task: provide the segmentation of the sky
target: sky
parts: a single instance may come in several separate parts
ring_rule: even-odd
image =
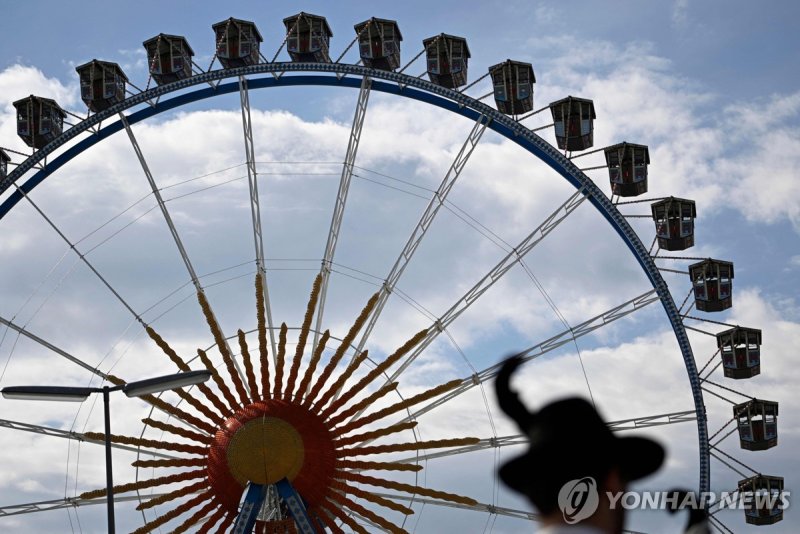
[[[762,374],[745,382],[725,379],[718,368],[709,380],[735,390],[706,388],[737,403],[748,396],[780,401],[779,446],[764,452],[743,452],[732,434],[719,447],[759,473],[782,476],[792,491],[800,473],[795,452],[800,440],[796,384],[800,377],[795,349],[800,340],[800,191],[794,174],[800,166],[800,37],[795,30],[800,8],[795,2],[691,1],[490,2],[206,2],[31,2],[5,8],[0,59],[0,147],[29,152],[15,133],[13,101],[33,93],[55,99],[65,109],[85,117],[74,67],[94,58],[118,62],[136,87],[149,84],[142,42],[161,32],[185,35],[196,52],[195,61],[206,69],[214,52],[210,25],[231,16],[255,21],[265,38],[261,52],[270,60],[283,39],[282,19],[301,10],[326,16],[334,34],[331,49],[337,56],[355,36],[352,25],[373,16],[397,20],[403,35],[403,64],[419,52],[422,39],[443,32],[468,38],[471,81],[505,58],[532,63],[536,76],[535,110],[570,94],[595,100],[595,149],[625,140],[650,146],[650,199],[672,195],[697,201],[696,247],[672,255],[730,260],[735,266],[733,309],[714,314],[692,311],[691,315],[764,331]],[[615,231],[585,202],[474,304],[410,366],[400,379],[403,396],[488,367],[510,352],[529,347],[650,290],[647,279]],[[514,143],[487,130],[402,278],[367,345],[376,362],[441,315],[575,191],[567,182]],[[81,154],[33,192],[31,198],[136,311],[184,354],[213,344],[188,284],[189,280],[127,138],[119,133]],[[133,129],[225,332],[254,328],[253,248],[238,95],[232,94],[195,103],[135,125]],[[298,326],[324,249],[357,95],[355,90],[300,87],[252,91],[251,104],[269,282],[275,320]],[[416,102],[375,93],[370,98],[326,306],[325,327],[341,336],[392,266],[424,208],[473,126],[470,120]],[[27,202],[20,203],[0,223],[0,313],[101,370],[134,380],[174,371],[120,304]],[[593,397],[603,416],[612,421],[693,409],[687,377],[674,335],[657,302],[524,366],[515,384],[532,410],[567,393]],[[102,447],[0,428],[0,506],[61,498],[103,485]],[[423,483],[503,507],[526,509],[528,504],[497,484],[496,465],[523,450],[517,446],[427,461]],[[419,418],[422,438],[507,436],[518,431],[496,408],[490,382]],[[0,387],[24,384],[97,384],[89,373],[12,332],[0,328]],[[692,422],[633,432],[660,440],[669,452],[665,468],[636,487],[655,489],[697,485],[697,432]],[[535,523],[484,513],[418,505],[405,527],[421,532],[535,532]],[[0,418],[80,432],[102,429],[102,406],[0,402]],[[10,532],[103,532],[102,506],[0,518]],[[123,397],[112,402],[114,432],[140,435],[149,406]],[[658,511],[632,514],[627,528],[650,532],[678,532],[682,521]],[[706,393],[710,434],[731,419],[731,403]],[[742,476],[712,458],[712,489],[731,490]],[[714,337],[689,331],[696,360],[701,368],[716,351]],[[688,275],[662,272],[679,306],[689,291]],[[131,502],[117,507],[120,528],[135,529],[143,520]],[[132,455],[115,450],[115,480],[133,480]],[[733,510],[719,516],[733,532],[758,532]],[[795,532],[800,519],[792,506],[770,532]],[[651,219],[629,218],[646,246],[654,239]],[[625,215],[648,215],[648,203],[619,206]],[[714,334],[726,326],[687,319],[689,325]],[[685,272],[690,260],[659,261],[659,266]],[[609,195],[606,171],[586,172]],[[544,112],[523,122],[532,129],[549,124]],[[467,92],[477,98],[491,91],[485,79]],[[578,160],[584,168],[602,165],[601,154]],[[425,63],[416,61],[407,73],[421,75]],[[554,144],[552,128],[538,133]],[[342,62],[358,60],[352,48]]]

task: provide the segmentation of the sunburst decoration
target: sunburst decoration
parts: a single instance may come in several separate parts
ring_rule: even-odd
[[[408,507],[362,488],[367,486],[467,505],[477,504],[472,498],[370,475],[364,472],[420,471],[421,464],[363,460],[365,456],[476,444],[477,437],[372,445],[366,443],[415,428],[415,420],[374,428],[382,419],[455,388],[461,381],[455,380],[371,412],[371,406],[398,388],[395,381],[367,394],[364,390],[426,337],[427,329],[419,332],[350,387],[343,387],[367,358],[367,351],[360,353],[332,383],[330,379],[377,302],[377,294],[370,299],[318,377],[313,379],[330,334],[326,329],[303,370],[305,347],[320,291],[321,276],[315,280],[296,347],[285,381],[287,325],[282,323],[274,368],[271,373],[268,350],[262,275],[258,274],[255,282],[257,310],[259,382],[244,331],[238,330],[238,340],[247,388],[236,369],[231,352],[202,292],[197,297],[221,355],[227,375],[224,379],[203,350],[197,350],[200,361],[210,372],[220,394],[201,384],[194,393],[178,389],[174,392],[198,413],[194,414],[149,394],[141,399],[198,430],[192,430],[145,417],[145,424],[191,443],[112,435],[111,440],[116,443],[182,453],[186,457],[134,461],[135,468],[172,468],[169,474],[113,487],[116,494],[176,484],[181,487],[143,502],[136,509],[143,510],[191,497],[136,530],[135,534],[147,533],[190,512],[194,512],[173,530],[179,534],[202,522],[197,532],[224,532],[236,519],[241,497],[248,483],[273,484],[286,477],[307,504],[309,515],[333,533],[344,532],[338,523],[357,533],[368,532],[351,518],[354,513],[393,533],[406,531],[355,500],[360,500],[407,515],[414,512]],[[181,372],[191,368],[154,329],[147,327],[148,335]],[[296,532],[293,521],[285,519],[258,523],[257,532]],[[81,498],[87,499],[105,496],[105,489],[82,493]],[[103,433],[86,433],[88,439],[103,440]],[[125,383],[117,377],[108,377],[115,384]]]

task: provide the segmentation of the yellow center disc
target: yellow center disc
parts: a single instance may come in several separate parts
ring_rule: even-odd
[[[248,481],[259,484],[273,484],[284,478],[292,481],[302,467],[304,458],[304,450],[302,438],[295,428],[284,420],[273,417],[266,417],[253,420],[247,423],[234,434],[227,449],[227,458],[231,475],[244,486]]]

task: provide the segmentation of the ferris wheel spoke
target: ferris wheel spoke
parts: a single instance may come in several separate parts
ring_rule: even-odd
[[[583,322],[524,350],[517,354],[525,361],[530,361],[607,325],[645,307],[659,299],[654,289],[640,295]],[[495,377],[499,371],[502,363],[498,363],[464,378],[460,386],[413,412],[406,420],[412,420],[446,403],[477,386]]]
[[[193,266],[187,252],[179,235],[159,189],[156,184],[148,164],[128,121],[126,116],[120,111],[119,117],[150,186],[180,255],[190,276],[192,282],[198,294],[199,299],[212,330],[219,325],[213,310],[209,304],[203,305],[208,300],[205,296],[205,291]],[[246,383],[244,374],[237,359],[233,359],[234,366],[241,380],[245,382],[245,390],[249,387]],[[219,349],[223,354],[233,354],[227,339],[221,336],[224,347],[220,345]]]
[[[73,355],[36,335],[24,328],[0,316],[0,323],[37,343],[46,348],[97,376],[105,380],[115,383],[118,379],[111,375],[104,373]],[[158,410],[172,417],[174,417],[182,423],[196,429],[197,427],[188,421],[181,418],[179,412],[166,412],[162,406],[154,406],[153,408]]]
[[[522,433],[513,435],[487,438],[480,439],[477,443],[407,457],[391,461],[391,463],[417,463],[439,458],[456,456],[482,450],[528,444],[528,437]],[[625,431],[696,421],[696,413],[693,409],[657,415],[652,415],[607,422],[607,426],[614,432]]]
[[[42,512],[67,508],[75,508],[88,505],[107,505],[107,500],[105,497],[88,499],[77,497],[65,497],[67,498],[33,502],[14,505],[0,506],[0,517]],[[142,498],[138,495],[115,495],[114,498],[115,503],[138,501]],[[161,495],[157,494],[151,497],[158,497]]]
[[[476,443],[444,450],[411,456],[396,460],[390,462],[400,464],[420,462],[445,457],[457,456],[463,454],[483,450],[510,446],[515,445],[523,445],[528,443],[526,436],[520,434],[516,435],[494,437],[481,439]]]
[[[398,494],[374,493],[376,495],[383,498],[443,507],[462,509],[505,516],[532,521],[537,521],[541,519],[538,515],[528,511],[496,506],[484,503],[468,504],[446,501],[417,496],[411,496]]]
[[[105,446],[105,441],[101,440],[90,439],[82,433],[38,425],[13,421],[4,419],[0,419],[0,428],[6,428],[14,430],[44,435]],[[111,443],[111,447],[131,452],[140,453],[156,457],[168,459],[175,459],[179,457],[151,450],[138,447],[115,443]]]
[[[102,283],[115,297],[134,317],[140,324],[145,325],[144,321],[140,316],[108,281],[94,266],[88,259],[77,247],[61,230],[42,210],[30,197],[24,189],[12,183],[17,193],[23,198],[28,201],[37,212],[59,236],[68,246]]]
[[[273,363],[277,353],[277,348],[274,333],[274,326],[268,288],[264,256],[264,248],[261,219],[260,202],[258,188],[258,176],[256,167],[248,85],[245,76],[239,76],[239,87],[243,129],[248,178],[251,213],[257,270],[262,276],[263,294],[268,334],[272,351]]]
[[[319,297],[312,352],[316,349],[319,338],[319,333],[322,329],[324,310],[331,268],[340,231],[360,140],[367,108],[372,82],[370,77],[364,76],[360,89],[344,162],[324,255],[320,272],[322,278]]]
[[[0,316],[0,324],[4,325],[64,358],[81,367],[99,377],[106,380],[109,376],[73,355],[32,333],[22,326],[20,326]]]
[[[607,423],[612,431],[625,431],[680,423],[687,422],[696,421],[697,415],[695,409],[687,410],[663,414],[639,417],[615,421]]]
[[[356,355],[362,351],[387,301],[399,279],[410,262],[416,250],[421,243],[437,214],[460,175],[490,122],[489,118],[480,114],[477,120],[434,195],[429,202],[424,212],[386,278],[379,293],[379,298],[356,348]]]
[[[147,162],[127,119],[124,114],[120,113],[119,116],[144,173],[147,179],[156,200],[182,259],[193,283],[198,292],[204,291],[198,277],[167,208],[160,190],[156,184]]]
[[[427,335],[391,376],[387,379],[386,384],[396,381],[398,378],[425,349],[483,294],[498,281],[531,250],[537,245],[564,220],[587,198],[581,188],[572,195],[510,252],[491,270],[429,327]]]

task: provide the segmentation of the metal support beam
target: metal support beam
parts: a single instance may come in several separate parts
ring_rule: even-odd
[[[494,284],[498,281],[531,250],[546,237],[549,233],[572,213],[586,198],[582,190],[578,190],[572,195],[509,253],[491,270],[429,327],[428,334],[406,358],[396,371],[388,378],[384,385],[394,382],[405,370],[433,341],[443,331],[451,324]],[[358,417],[361,412],[352,417]]]
[[[689,410],[657,415],[641,417],[611,422],[607,425],[614,431],[625,431],[651,427],[687,422],[696,421],[697,417],[695,410]]]
[[[99,377],[105,380],[109,377],[94,367],[54,345],[30,332],[23,327],[16,324],[0,316],[0,324],[4,325],[13,330],[70,361]]]
[[[528,438],[523,435],[519,434],[515,435],[482,439],[477,443],[470,445],[456,447],[445,450],[437,450],[433,452],[411,456],[391,461],[391,463],[412,463],[423,462],[438,458],[454,456],[477,451],[515,445],[523,445],[528,443]]]
[[[106,498],[104,497],[93,499],[82,499],[78,497],[67,497],[67,498],[4,506],[0,507],[0,517],[2,517],[32,513],[69,508],[76,508],[81,506],[106,504]],[[129,495],[127,496],[115,496],[114,500],[117,504],[121,502],[140,501],[142,496],[136,495]],[[165,494],[148,494],[147,498],[156,498]]]
[[[438,458],[454,456],[482,450],[518,445],[524,445],[528,443],[528,437],[522,433],[514,435],[481,439],[478,443],[416,455],[392,461],[394,463],[416,463]],[[607,425],[613,432],[626,431],[686,422],[696,421],[696,414],[694,410],[677,412],[608,422]]]
[[[587,320],[573,328],[565,330],[540,343],[523,350],[519,354],[523,361],[530,361],[588,334],[659,300],[655,290],[651,290],[605,312]],[[473,388],[495,377],[499,371],[502,364],[498,363],[463,379],[458,387],[412,413],[404,420],[414,420],[418,417],[448,402]]]
[[[532,521],[540,521],[540,516],[531,512],[481,503],[470,505],[417,496],[413,496],[398,494],[391,494],[375,492],[370,493],[385,498],[393,500],[398,500],[407,502],[469,510],[505,516]]]
[[[0,428],[6,428],[14,430],[67,439],[83,442],[96,444],[105,446],[104,440],[92,440],[87,438],[81,433],[14,421],[4,419],[0,419]],[[156,457],[170,459],[176,458],[175,456],[145,449],[138,447],[112,443],[111,447],[122,450],[150,455]]]
[[[323,321],[325,303],[331,268],[340,231],[354,166],[359,145],[368,103],[372,81],[370,77],[364,75],[358,98],[341,177],[340,183],[320,272],[322,279],[318,304],[313,349],[316,349]]]
[[[362,351],[386,303],[394,288],[426,234],[438,212],[456,182],[491,120],[485,116],[480,114],[472,129],[424,212],[380,289],[378,300],[371,315],[358,344],[354,358]]]
[[[163,215],[186,268],[197,291],[203,292],[203,290],[196,273],[178,233],[170,214],[167,209],[159,188],[158,188],[136,138],[124,114],[120,113],[118,114],[138,159],[151,188],[153,194]]]
[[[172,235],[173,239],[197,292],[205,294],[204,289],[201,284],[171,217],[159,189],[156,184],[150,169],[127,119],[124,114],[120,112],[119,117],[151,188],[153,194]],[[238,360],[233,356],[235,353],[231,349],[226,337],[225,342],[228,351],[232,356],[233,362],[237,371],[241,378],[245,388],[249,391],[246,378],[240,367]],[[209,309],[213,320],[219,324],[214,313],[209,304]]]
[[[95,368],[71,354],[32,333],[26,329],[0,316],[0,323],[26,337],[88,371],[104,380],[108,380],[108,375]],[[172,414],[164,412],[168,416],[176,419],[182,423],[200,432],[204,432],[202,430]],[[154,407],[153,408],[163,412],[161,408]]]
[[[453,508],[469,510],[497,515],[505,516],[519,519],[538,522],[542,519],[540,515],[527,511],[504,507],[483,503],[478,503],[474,505],[469,505],[417,496],[410,496],[399,494],[392,494],[372,492],[375,495],[386,498],[421,504]],[[645,534],[641,532],[627,530],[622,530],[622,534]]]
[[[287,479],[283,478],[274,485],[283,502],[286,506],[290,515],[295,523],[296,530],[301,534],[315,534],[317,530],[315,523],[311,518],[307,511],[306,506],[302,498]]]
[[[236,519],[232,532],[232,534],[251,534],[255,525],[257,517],[265,498],[266,488],[264,485],[250,483],[246,491],[245,496]]]
[[[251,115],[247,79],[243,76],[239,76],[239,84],[245,151],[246,158],[254,242],[257,269],[262,276],[266,317],[269,338],[272,350],[273,363],[276,361],[277,348],[275,340],[274,329],[266,273],[264,247],[262,232],[259,194],[258,189],[258,177],[255,160]]]
[[[81,251],[80,252],[76,246],[41,209],[29,196],[27,192],[12,182],[12,185],[16,188],[16,192],[23,198],[29,202],[40,215],[79,258],[95,275],[103,284],[116,298],[134,317],[142,326],[147,326],[142,319],[100,273]]]
[[[258,516],[258,521],[270,521],[283,519],[280,497],[274,483],[266,486],[265,498]]]

